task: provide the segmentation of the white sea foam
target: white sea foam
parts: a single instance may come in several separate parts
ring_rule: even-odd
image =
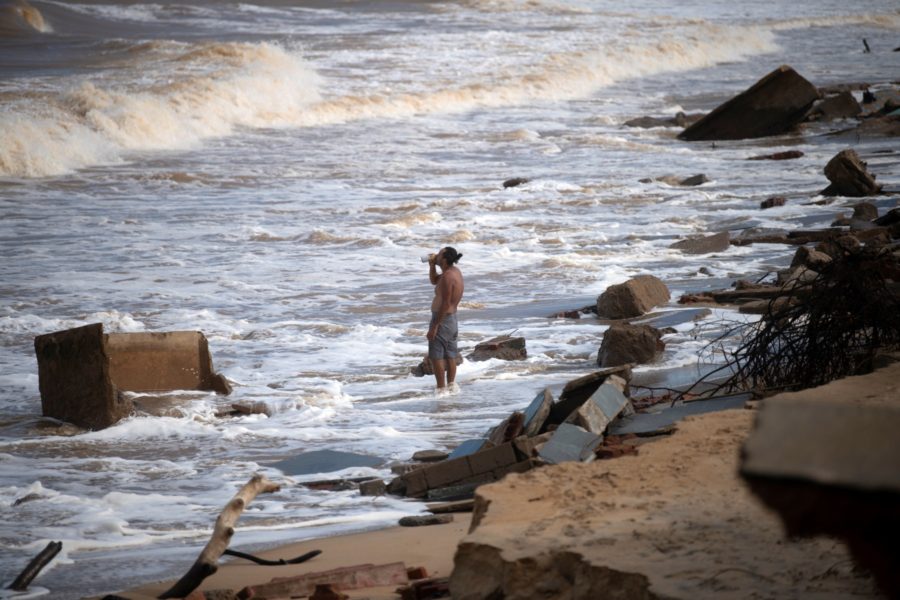
[[[298,114],[318,98],[318,78],[298,55],[274,44],[221,43],[207,45],[184,54],[179,59],[187,62],[186,73],[168,83],[141,87],[108,85],[101,82],[83,81],[71,89],[38,105],[22,102],[0,113],[0,128],[5,132],[0,144],[0,176],[31,177],[61,174],[84,166],[121,160],[128,151],[171,150],[195,147],[206,138],[227,135],[239,127],[276,127],[294,123]],[[190,75],[196,64],[206,72],[199,75]]]

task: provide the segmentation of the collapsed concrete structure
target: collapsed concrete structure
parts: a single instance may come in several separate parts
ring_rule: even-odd
[[[222,375],[215,373],[205,336],[199,331],[184,331],[157,333],[104,333],[102,324],[92,324],[87,326],[36,336],[35,343],[43,415],[90,429],[103,429],[132,413],[133,405],[121,392],[157,392],[173,390],[206,390],[224,394],[231,393],[230,385]]]

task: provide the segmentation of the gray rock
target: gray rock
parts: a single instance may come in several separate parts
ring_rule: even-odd
[[[435,514],[431,515],[411,516],[404,517],[399,520],[399,525],[405,527],[411,527],[435,525],[449,523],[453,521],[453,515],[449,514]]]
[[[711,253],[716,252],[722,252],[730,248],[730,235],[728,231],[725,231],[709,236],[685,239],[674,243],[668,247],[679,250],[683,253],[694,255]]]
[[[623,283],[610,286],[598,297],[597,306],[597,312],[599,316],[613,319],[630,318],[639,316],[645,313],[655,306],[668,302],[670,295],[668,289],[662,281],[651,275],[643,275],[631,279]]]
[[[651,362],[666,347],[661,340],[661,333],[657,328],[647,325],[614,324],[604,334],[598,354],[598,364],[602,367],[608,367],[627,364],[640,364]]]
[[[412,456],[412,460],[422,462],[435,462],[447,459],[449,455],[448,453],[442,451],[430,449],[431,450],[424,450],[415,452]]]

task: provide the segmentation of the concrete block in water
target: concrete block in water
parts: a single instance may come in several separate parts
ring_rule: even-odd
[[[571,422],[595,434],[602,434],[610,423],[624,410],[629,403],[628,399],[616,386],[604,382],[589,399],[570,416]]]
[[[38,366],[43,415],[91,429],[102,429],[115,423],[133,410],[132,403],[121,396],[120,391],[148,392],[183,389],[190,390],[208,390],[226,394],[231,391],[225,378],[214,372],[206,338],[201,332],[191,331],[156,333],[122,333],[104,334],[102,324],[93,324],[77,328],[36,336],[34,343]]]

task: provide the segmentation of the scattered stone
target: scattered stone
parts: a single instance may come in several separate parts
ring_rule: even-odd
[[[881,226],[891,226],[900,223],[900,208],[893,208],[884,215],[875,219],[874,221],[876,225]]]
[[[861,220],[873,221],[878,218],[878,209],[874,204],[867,202],[861,202],[853,205],[853,213],[851,218]]]
[[[426,355],[420,363],[420,364],[410,370],[411,374],[417,377],[422,377],[426,375],[433,375],[434,373],[433,366],[430,358]],[[461,355],[456,356],[456,361],[457,367],[463,363],[463,359]]]
[[[828,196],[840,195],[853,197],[875,195],[881,191],[881,186],[875,183],[875,177],[868,173],[865,162],[860,160],[856,152],[851,149],[844,149],[829,161],[824,170],[826,177],[832,182],[821,194]]]
[[[540,458],[551,464],[574,461],[589,462],[594,459],[596,449],[603,441],[602,436],[591,433],[576,425],[565,423],[557,428],[550,439],[539,451]]]
[[[777,197],[771,197],[761,202],[760,207],[762,209],[767,209],[782,206],[786,204],[787,200],[785,197]]]
[[[629,120],[624,123],[625,126],[643,128],[668,127],[676,126],[683,127],[695,122],[704,116],[702,113],[698,114],[688,114],[680,111],[673,117],[665,117],[661,118],[655,117],[645,116]]]
[[[507,188],[516,187],[523,184],[528,183],[531,179],[520,177],[508,179],[503,182],[503,188]]]
[[[630,318],[639,316],[647,312],[653,307],[667,302],[670,298],[669,290],[661,280],[651,275],[641,275],[623,283],[610,286],[597,299],[597,315],[612,319]]]
[[[18,506],[22,504],[36,500],[40,499],[44,497],[37,493],[31,493],[19,498],[14,501],[12,505],[13,507]]]
[[[422,462],[438,462],[448,458],[449,454],[439,450],[430,449],[428,450],[423,450],[415,452],[412,456],[412,460]]]
[[[513,360],[525,360],[527,356],[525,337],[512,337],[508,335],[502,335],[477,345],[473,351],[467,358],[473,361],[481,361],[493,358],[510,361]]]
[[[651,362],[664,349],[665,345],[661,340],[661,333],[657,328],[647,325],[633,325],[625,323],[612,325],[604,334],[598,354],[598,365],[604,367],[628,364],[641,364]]]
[[[581,311],[577,310],[572,310],[570,311],[564,311],[556,313],[549,318],[581,319]]]
[[[787,151],[751,157],[747,160],[773,160],[777,161],[782,160],[788,160],[797,159],[803,157],[804,153],[798,150],[790,150],[792,151]]]
[[[716,108],[709,114],[683,131],[678,137],[687,141],[708,140],[724,140],[754,138],[776,135],[787,131],[800,122],[819,95],[815,86],[798,74],[790,67],[785,65],[768,74],[747,90]]]
[[[827,97],[813,107],[809,116],[809,120],[814,120],[829,121],[856,117],[862,112],[862,108],[850,91],[845,91],[836,95]]]
[[[717,252],[722,252],[730,248],[730,235],[728,231],[724,231],[710,236],[695,238],[690,238],[671,244],[669,248],[680,250],[684,254],[696,255]]]
[[[832,262],[832,257],[825,253],[805,246],[799,246],[793,258],[790,266],[793,268],[801,266],[805,266],[815,270],[820,270]]]
[[[698,186],[711,180],[704,174],[698,174],[686,178],[680,181],[678,185],[685,186]]]
[[[365,496],[384,496],[387,492],[387,487],[385,483],[382,479],[374,479],[362,482],[360,482],[359,487],[360,495]]]
[[[399,525],[405,527],[412,527],[436,525],[453,522],[454,518],[452,514],[433,514],[429,515],[424,515],[408,516],[404,517],[399,520]]]

